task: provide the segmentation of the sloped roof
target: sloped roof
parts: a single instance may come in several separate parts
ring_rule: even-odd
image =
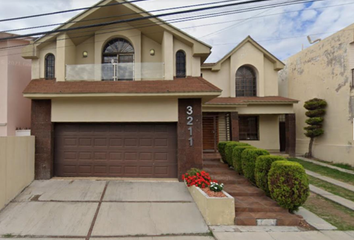
[[[202,65],[202,69],[210,69],[214,71],[216,71],[220,70],[221,66],[221,64],[236,52],[243,46],[247,43],[250,43],[263,53],[267,59],[268,59],[275,65],[275,69],[280,70],[286,65],[280,60],[268,51],[258,43],[250,36],[248,36],[240,43],[233,49],[221,59],[218,62],[214,63],[205,63]]]
[[[112,9],[116,7],[128,9],[130,13],[136,14],[136,16],[131,16],[128,18],[143,17],[150,17],[154,15],[141,8],[130,2],[125,0],[101,0],[90,8],[77,15],[55,29],[56,30],[70,28],[74,26],[80,26],[113,21],[110,19],[93,20],[93,19],[97,17],[97,12],[102,8],[94,8],[92,7],[102,6],[117,2],[122,4],[117,6],[107,7],[107,9]],[[210,53],[211,46],[192,36],[157,17],[153,17],[145,20],[139,20],[135,27],[134,22],[129,22],[133,27],[140,28],[138,27],[147,23],[153,24],[157,25],[155,27],[161,28],[173,33],[178,37],[184,40],[193,44],[195,43],[200,44],[204,47],[208,48]],[[43,36],[35,40],[39,45],[48,40],[56,38],[60,34],[60,33],[48,34]],[[89,21],[91,18],[93,22],[84,23],[79,22],[84,19]],[[91,35],[87,29],[82,32],[86,36]],[[85,40],[84,36],[83,38],[75,37],[75,39],[80,39],[81,42]],[[89,28],[94,32],[97,31],[97,27],[93,28]],[[81,31],[80,30],[74,31],[77,36]],[[116,15],[116,19],[121,19],[121,15]],[[152,35],[159,35],[155,33]],[[126,17],[121,20],[127,19]],[[145,27],[140,27],[143,29]]]
[[[221,92],[221,90],[204,79],[200,77],[188,77],[186,78],[177,78],[173,80],[139,81],[68,81],[58,82],[54,80],[48,80],[42,79],[36,80],[32,80],[23,92],[24,95],[47,94],[111,94],[161,94],[184,93],[214,93],[218,96]]]
[[[289,104],[298,103],[298,100],[283,97],[279,96],[268,96],[264,97],[234,97],[226,98],[222,97],[216,98],[206,103],[205,105],[239,105],[260,104]]]

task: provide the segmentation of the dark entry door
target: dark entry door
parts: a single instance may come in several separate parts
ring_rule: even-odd
[[[280,123],[279,121],[279,131],[280,137],[279,135],[280,145],[280,152],[285,152],[286,150],[286,126],[285,122],[281,121]]]
[[[55,125],[55,151],[54,170],[55,176],[68,177],[138,177],[161,178],[173,178],[177,177],[177,141],[176,124],[172,123],[59,123]]]
[[[206,115],[204,116],[203,117],[203,150],[207,152],[216,152],[217,148],[218,138],[218,116],[216,115]]]

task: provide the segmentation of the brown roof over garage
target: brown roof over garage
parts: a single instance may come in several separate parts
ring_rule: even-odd
[[[54,80],[46,80],[42,79],[36,80],[32,80],[23,92],[24,95],[41,94],[88,94],[103,93],[126,94],[151,94],[155,93],[157,94],[180,93],[216,93],[216,95],[221,92],[221,90],[201,77],[188,77],[186,78],[177,78],[171,81],[169,80],[143,81],[72,81],[58,82]]]
[[[216,98],[206,103],[206,105],[238,105],[259,104],[289,104],[298,103],[298,100],[283,97],[279,96],[269,96],[265,97],[242,97],[224,98],[222,97]]]

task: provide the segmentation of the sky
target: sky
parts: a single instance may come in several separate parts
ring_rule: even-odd
[[[266,2],[235,6],[203,12],[175,15],[162,18],[168,21],[173,21],[177,18],[186,17],[198,17],[205,14],[231,13],[226,15],[210,18],[197,19],[192,21],[177,22],[173,25],[202,41],[212,46],[212,53],[206,62],[215,62],[220,59],[245,38],[249,35],[279,59],[284,60],[311,45],[306,36],[310,36],[312,40],[322,39],[354,23],[353,13],[354,9],[354,0],[318,0],[300,4],[249,11],[249,8],[261,7],[269,4],[289,2],[294,0],[275,0]],[[8,1],[0,0],[0,19],[10,18],[83,7],[88,7],[98,2],[97,0],[17,0]],[[62,23],[68,20],[80,12],[69,13],[7,22],[0,22],[0,31],[7,31],[20,28],[56,23]],[[149,0],[135,4],[148,11],[196,4],[215,3],[217,0]],[[22,34],[53,29],[54,27],[43,28],[24,31],[15,31],[11,33]]]

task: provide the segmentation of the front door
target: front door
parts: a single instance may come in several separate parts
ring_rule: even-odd
[[[216,152],[217,150],[218,136],[218,116],[216,115],[204,115],[203,118],[203,150],[206,152]]]

